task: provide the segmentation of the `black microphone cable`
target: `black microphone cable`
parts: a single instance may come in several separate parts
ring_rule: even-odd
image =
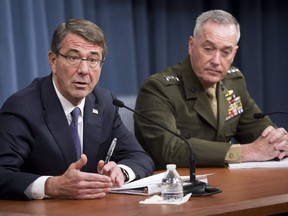
[[[288,112],[276,111],[278,112],[263,113],[254,113],[253,117],[256,119],[261,119],[265,117],[266,116],[268,116],[276,114],[288,114]]]

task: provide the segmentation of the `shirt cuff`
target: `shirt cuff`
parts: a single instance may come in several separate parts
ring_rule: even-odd
[[[241,162],[241,145],[239,144],[233,144],[227,152],[225,158],[225,162],[230,163],[237,163]]]
[[[128,181],[125,181],[125,183],[127,183],[133,181],[136,177],[136,176],[133,170],[129,167],[125,165],[121,164],[117,164],[117,166],[127,171],[127,172],[129,176],[129,177]]]
[[[42,199],[47,198],[49,197],[45,195],[45,184],[46,180],[51,176],[42,176],[38,178],[28,186],[24,192],[29,199]]]

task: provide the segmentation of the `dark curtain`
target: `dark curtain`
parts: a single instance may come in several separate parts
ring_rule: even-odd
[[[102,71],[102,75],[99,85],[110,89],[117,95],[136,95],[141,84],[145,78],[161,69],[174,64],[183,59],[188,53],[188,38],[192,33],[196,17],[202,12],[211,9],[223,9],[233,14],[241,24],[241,32],[240,47],[233,65],[241,69],[246,77],[247,85],[251,94],[263,112],[282,111],[288,111],[288,102],[285,97],[288,90],[287,81],[288,76],[286,61],[288,46],[288,1],[284,0],[177,0],[0,0],[0,7],[0,99],[0,105],[13,93],[29,84],[35,77],[48,75],[50,71],[47,59],[52,33],[58,24],[71,18],[86,18],[98,24],[104,31],[108,44],[108,55]],[[272,118],[280,126],[288,127],[288,116],[276,116]]]

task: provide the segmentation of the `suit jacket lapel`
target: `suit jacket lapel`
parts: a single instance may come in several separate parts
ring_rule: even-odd
[[[205,119],[216,129],[222,129],[220,130],[221,132],[226,121],[227,113],[229,108],[229,104],[225,96],[226,95],[228,91],[225,87],[222,82],[220,82],[216,91],[217,97],[218,114],[217,121],[215,118],[212,111],[209,106],[209,101],[206,95],[205,91],[202,91],[197,94],[197,99],[194,106],[195,111]],[[218,123],[218,128],[217,126]]]
[[[187,58],[183,63],[183,70],[180,71],[182,78],[185,94],[187,99],[195,99],[195,102],[193,106],[193,109],[216,129],[217,127],[217,122],[215,118],[211,108],[209,105],[209,101],[205,91],[195,74],[192,69],[189,58]]]
[[[76,161],[77,157],[76,156],[76,151],[74,150],[74,146],[70,131],[68,125],[67,119],[65,115],[64,111],[55,91],[52,82],[52,76],[49,76],[44,82],[41,88],[41,95],[43,106],[45,110],[45,119],[47,126],[55,140],[55,144],[55,148],[59,148],[59,149],[63,156],[66,162],[67,166]],[[54,145],[52,142],[51,145]]]
[[[91,94],[86,97],[86,98],[84,110],[84,116],[83,139],[83,151],[86,155],[88,159],[88,163],[87,164],[84,168],[84,170],[95,170],[96,173],[96,167],[100,158],[98,158],[94,155],[98,155],[100,143],[104,143],[103,136],[101,136],[102,131],[103,119],[103,108],[99,106],[96,102],[97,98],[96,98]]]
[[[194,106],[195,111],[201,116],[215,128],[217,128],[217,122],[215,117],[209,104],[209,102],[207,98],[206,93],[203,91],[198,94],[197,99]]]

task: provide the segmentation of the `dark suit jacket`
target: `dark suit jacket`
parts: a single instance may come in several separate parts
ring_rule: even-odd
[[[27,199],[24,193],[25,189],[35,180],[40,176],[45,175],[60,175],[64,173],[70,164],[76,161],[76,153],[64,111],[53,87],[52,80],[52,75],[35,79],[29,86],[13,95],[6,101],[1,109],[0,116],[0,198],[15,199]],[[86,98],[84,109],[83,144],[83,152],[87,155],[88,161],[82,171],[89,172],[97,172],[96,168],[99,160],[104,160],[113,137],[117,137],[118,141],[111,160],[128,166],[135,172],[137,178],[141,178],[152,174],[154,167],[152,160],[144,151],[135,138],[126,128],[122,122],[118,113],[118,108],[112,104],[113,96],[110,92],[97,86]]]

